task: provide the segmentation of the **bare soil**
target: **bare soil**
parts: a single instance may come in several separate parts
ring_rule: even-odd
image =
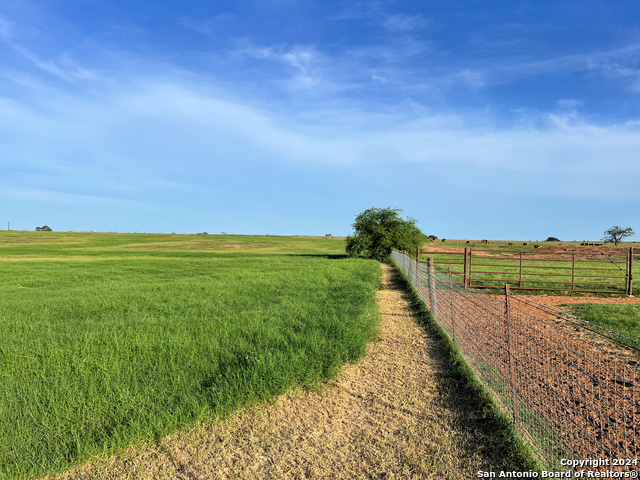
[[[563,304],[576,303],[616,304],[631,304],[640,303],[640,297],[613,297],[605,298],[601,297],[579,296],[566,296],[544,295],[519,295],[522,297],[542,305],[551,306],[559,306]]]
[[[485,431],[486,414],[479,410],[470,392],[449,374],[438,342],[418,326],[406,294],[399,285],[397,273],[384,264],[383,289],[378,294],[381,317],[379,338],[370,344],[368,354],[358,364],[346,366],[338,377],[317,389],[291,392],[270,403],[261,403],[216,422],[202,422],[191,428],[166,437],[154,444],[136,445],[114,456],[98,458],[56,477],[60,479],[134,479],[277,478],[289,479],[320,478],[403,478],[448,479],[473,478],[477,471],[505,468],[494,460],[503,440]]]

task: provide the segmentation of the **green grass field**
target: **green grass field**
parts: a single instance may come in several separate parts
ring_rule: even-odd
[[[492,282],[492,277],[507,280],[511,287],[519,287],[520,283],[518,260],[503,260],[490,257],[509,256],[518,251],[542,253],[549,248],[577,247],[580,242],[537,242],[542,248],[535,250],[531,241],[527,247],[516,241],[511,248],[506,241],[492,241],[488,246],[479,242],[471,249],[490,258],[479,258],[474,256],[471,272],[476,284],[503,286],[505,282]],[[620,253],[626,254],[631,243],[622,243],[615,255],[610,252],[605,255],[592,247],[582,247],[580,251],[592,254],[588,258],[576,254],[576,259],[589,258],[590,263],[576,263],[575,290],[615,290],[624,293],[624,274],[625,262],[620,260]],[[571,295],[572,280],[571,275],[571,254],[556,255],[556,258],[570,261],[533,261],[526,258],[536,258],[524,254],[522,285],[528,290],[516,289],[516,293],[527,294],[540,294]],[[453,240],[443,243],[426,244],[422,250],[437,249],[442,247],[458,249],[461,253],[467,245],[462,241],[457,244]],[[438,254],[434,255],[423,254],[420,258],[424,260],[433,255],[435,262],[463,262],[463,256]],[[635,246],[634,278],[640,278],[640,246]],[[640,283],[635,281],[633,291],[635,295],[640,295]],[[449,265],[437,264],[436,269],[447,272]],[[463,271],[462,265],[451,265],[452,270]],[[595,278],[596,275],[607,275],[617,278]],[[485,273],[493,270],[507,273],[495,274]],[[453,280],[462,281],[462,275],[457,275]],[[557,288],[570,290],[561,292],[552,290]],[[606,285],[592,285],[588,283],[601,283]],[[546,290],[534,290],[542,287]],[[584,295],[577,291],[575,295]],[[606,267],[612,270],[601,270]],[[598,293],[595,295],[608,295]]]
[[[378,319],[375,295],[382,274],[378,262],[343,258],[344,240],[327,238],[29,232],[1,232],[0,240],[0,478],[32,477],[62,470],[95,454],[111,452],[137,441],[155,439],[201,418],[219,416],[258,400],[273,397],[294,386],[309,386],[336,374],[341,365],[364,355],[367,341],[375,337]]]
[[[570,308],[572,314],[610,331],[617,333],[627,338],[619,338],[620,342],[636,349],[640,346],[640,304],[590,304],[566,304],[565,306]],[[625,340],[627,339],[631,340],[631,342]]]

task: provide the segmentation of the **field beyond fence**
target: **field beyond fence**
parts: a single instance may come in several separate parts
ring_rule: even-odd
[[[556,291],[561,290],[586,293],[625,294],[630,296],[633,292],[633,277],[634,249],[630,246],[625,253],[619,249],[612,251],[596,250],[577,252],[560,252],[547,248],[531,251],[524,251],[465,248],[465,249],[417,251],[417,258],[436,255],[440,258],[434,258],[434,264],[451,266],[454,273],[462,274],[462,282],[465,287],[485,288],[509,283],[512,289]]]
[[[541,463],[546,469],[568,470],[560,464],[560,459],[611,459],[608,466],[591,468],[591,470],[638,470],[636,465],[615,465],[615,459],[637,459],[638,451],[636,440],[640,410],[637,385],[640,380],[637,355],[604,342],[596,345],[597,337],[586,337],[579,329],[566,327],[578,320],[510,292],[508,287],[480,289],[469,287],[469,279],[459,275],[436,271],[431,262],[427,265],[403,253],[394,251],[391,257],[406,273],[434,318],[449,336],[470,366],[501,408],[512,418],[516,428],[533,449]]]

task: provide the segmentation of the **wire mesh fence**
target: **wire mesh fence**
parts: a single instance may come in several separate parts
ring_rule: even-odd
[[[464,288],[461,274],[441,272],[403,253],[394,251],[391,258],[404,270],[435,319],[455,343],[465,359],[502,409],[512,418],[516,428],[528,442],[544,467],[550,469],[567,469],[565,459],[606,459],[598,465],[590,464],[594,471],[636,471],[638,448],[636,440],[639,435],[640,401],[636,386],[640,380],[636,355],[575,326],[575,319],[510,292],[508,287],[487,289]]]

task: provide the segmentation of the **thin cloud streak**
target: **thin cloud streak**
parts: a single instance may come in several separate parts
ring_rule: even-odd
[[[382,17],[382,23],[387,30],[396,31],[403,31],[403,32],[420,30],[426,28],[429,23],[423,15],[419,14],[410,15],[404,14],[392,14]]]
[[[0,197],[20,201],[38,203],[90,207],[108,207],[144,209],[155,209],[160,208],[160,205],[147,202],[132,200],[127,200],[88,195],[82,195],[43,189],[37,189],[25,187],[12,188],[6,187],[0,190]]]

